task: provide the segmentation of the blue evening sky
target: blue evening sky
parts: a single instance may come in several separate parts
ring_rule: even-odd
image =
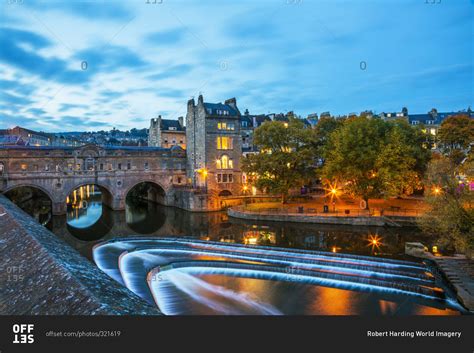
[[[440,111],[457,111],[474,105],[473,82],[473,50],[474,0],[369,0],[364,1],[272,0],[249,1],[205,0],[194,1],[158,0],[101,1],[43,0],[6,0],[1,2],[0,25],[0,128],[19,126],[46,131],[65,131],[142,128],[149,126],[149,119],[158,115],[173,119],[185,114],[187,100],[202,93],[207,101],[216,103],[235,96],[242,112],[247,108],[252,114],[291,111],[301,115],[329,111],[334,114],[345,114],[369,109],[377,112],[398,111],[405,106],[413,113],[424,113],[435,107]]]

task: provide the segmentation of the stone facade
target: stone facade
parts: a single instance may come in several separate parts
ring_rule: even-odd
[[[176,187],[185,186],[186,182],[185,166],[186,160],[184,150],[177,146],[171,149],[143,147],[101,147],[94,145],[86,145],[78,148],[68,147],[26,147],[22,146],[8,147],[0,147],[0,192],[4,193],[19,186],[30,186],[41,190],[51,199],[53,207],[53,214],[64,214],[66,210],[66,197],[74,190],[80,186],[88,184],[98,185],[104,195],[103,202],[113,209],[121,210],[125,208],[125,199],[129,191],[135,186],[143,182],[152,183],[163,192],[164,197],[162,203],[166,205],[175,205],[174,191]],[[184,205],[189,203],[181,201]]]
[[[178,120],[164,119],[159,115],[158,118],[150,120],[150,125],[148,139],[148,146],[153,147],[157,147],[170,148],[174,146],[179,146],[184,149],[186,149],[186,137],[185,128],[184,124],[183,117],[179,117]]]
[[[236,196],[242,194],[242,173],[240,167],[240,161],[242,154],[241,123],[240,119],[241,115],[234,98],[226,100],[224,104],[220,103],[205,103],[201,94],[197,103],[192,99],[188,101],[186,121],[187,151],[187,174],[189,182],[197,189],[204,189],[211,197],[222,196]]]

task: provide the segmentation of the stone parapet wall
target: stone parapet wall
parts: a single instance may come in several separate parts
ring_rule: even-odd
[[[0,194],[0,315],[160,315],[159,310],[144,301],[101,271],[92,263],[21,210],[5,197]]]
[[[238,207],[228,209],[228,215],[232,217],[250,220],[269,221],[294,222],[309,223],[334,224],[369,226],[385,226],[386,224],[385,220],[381,217],[357,216],[320,216],[314,215],[292,214],[274,214],[266,212],[258,212],[244,211]]]

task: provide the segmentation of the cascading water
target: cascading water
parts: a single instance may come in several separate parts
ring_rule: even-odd
[[[286,310],[280,310],[286,303],[275,303],[268,299],[273,293],[254,291],[257,286],[274,287],[273,292],[284,288],[285,295],[293,296],[291,285],[295,288],[305,288],[300,295],[308,300],[307,293],[318,287],[321,293],[327,293],[331,287],[333,294],[343,290],[359,297],[375,293],[379,301],[386,299],[396,301],[411,295],[413,305],[442,309],[449,313],[462,309],[439,284],[426,265],[414,262],[373,258],[362,256],[311,251],[227,244],[181,238],[128,238],[99,244],[94,249],[93,256],[98,266],[112,277],[118,280],[147,301],[156,303],[165,314],[255,314],[264,315],[269,314],[294,313],[296,306]],[[319,303],[320,298],[314,298],[315,303]]]

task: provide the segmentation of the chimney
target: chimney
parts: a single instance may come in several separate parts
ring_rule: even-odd
[[[225,104],[228,105],[229,105],[235,109],[237,109],[236,102],[236,98],[234,98],[236,97],[225,100]]]
[[[203,105],[204,101],[203,103],[203,97],[201,93],[198,98],[198,105]]]
[[[181,128],[185,127],[184,126],[184,121],[183,116],[179,116],[181,117],[178,117],[178,121]]]
[[[162,118],[160,114],[156,120],[156,122],[158,129],[161,129],[161,122]]]

